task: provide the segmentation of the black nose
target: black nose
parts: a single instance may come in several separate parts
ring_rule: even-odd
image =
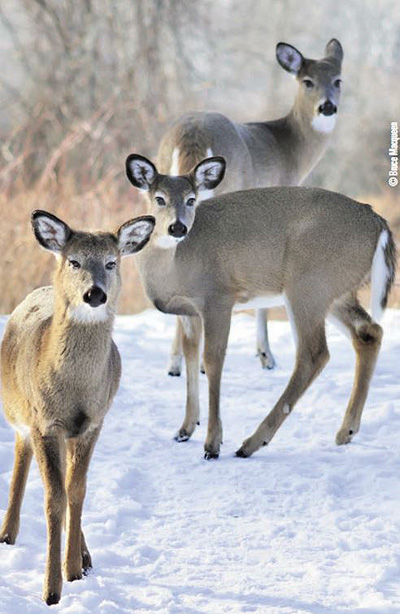
[[[187,228],[183,223],[178,220],[173,224],[170,225],[168,229],[169,234],[173,236],[173,237],[180,238],[186,235],[187,233]]]
[[[105,292],[101,288],[96,286],[92,286],[83,296],[83,300],[87,303],[92,307],[97,307],[103,304],[107,301],[107,296]]]
[[[337,112],[337,108],[331,101],[327,100],[323,104],[319,106],[319,113],[324,114],[322,115],[329,116],[334,114]]]

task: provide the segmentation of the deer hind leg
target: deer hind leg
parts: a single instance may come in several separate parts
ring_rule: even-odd
[[[182,335],[182,345],[185,358],[186,368],[186,387],[187,391],[186,398],[186,408],[185,417],[182,425],[175,436],[175,440],[179,442],[187,441],[190,438],[199,422],[199,351],[202,329],[200,317],[191,317],[183,316],[179,318]]]
[[[56,436],[42,436],[37,429],[31,428],[32,440],[35,456],[37,460],[44,484],[45,494],[45,510],[47,525],[47,554],[45,578],[43,593],[43,599],[49,605],[58,603],[61,597],[62,582],[61,561],[61,537],[66,505],[65,482],[65,446],[63,438]]]
[[[14,545],[19,531],[20,517],[20,512],[33,452],[30,439],[22,437],[17,431],[15,442],[15,452],[13,473],[10,486],[9,500],[7,509],[0,533],[0,542]]]
[[[341,303],[336,303],[331,311],[332,315],[338,319],[349,330],[356,355],[356,362],[355,377],[350,398],[341,427],[336,436],[336,443],[340,445],[349,443],[360,428],[361,419],[369,388],[370,381],[373,374],[380,348],[383,332],[381,327],[375,323],[359,303],[355,296],[345,298]]]
[[[305,309],[292,310],[293,322],[296,330],[297,348],[295,367],[288,385],[274,407],[256,430],[253,435],[244,441],[241,447],[236,453],[237,457],[247,458],[262,446],[268,444],[291,412],[295,404],[324,367],[329,359],[329,354],[326,343],[324,316],[320,313],[312,314],[305,305]]]
[[[66,482],[67,504],[66,541],[66,547],[64,569],[67,582],[81,579],[83,574],[92,566],[91,557],[81,527],[81,517],[86,488],[87,473],[90,461],[100,430],[99,428],[81,438],[69,440],[67,444],[67,461]]]
[[[269,345],[268,332],[268,309],[258,309],[256,313],[257,341],[257,357],[258,355],[263,369],[273,369],[276,364]]]
[[[183,348],[183,333],[181,320],[179,316],[176,316],[176,322],[175,333],[171,348],[168,366],[168,375],[173,376],[180,376],[182,370]]]

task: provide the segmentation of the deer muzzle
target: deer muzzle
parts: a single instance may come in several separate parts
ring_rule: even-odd
[[[101,305],[106,303],[107,299],[107,294],[98,286],[92,286],[83,296],[83,301],[92,307],[97,307]]]
[[[325,116],[330,116],[336,113],[337,111],[337,107],[331,101],[327,100],[322,104],[320,105],[318,109],[319,113]]]
[[[187,226],[182,223],[182,222],[178,220],[173,224],[171,224],[168,228],[168,233],[172,236],[176,238],[180,238],[184,237],[187,233]]]

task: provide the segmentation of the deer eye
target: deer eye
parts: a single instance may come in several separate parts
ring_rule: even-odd
[[[166,205],[166,203],[163,197],[159,196],[158,196],[155,198],[157,205],[162,207]]]
[[[190,198],[186,201],[186,205],[190,207],[194,206],[195,202],[195,198],[192,197]]]
[[[303,82],[306,88],[308,89],[312,89],[314,87],[314,83],[309,79],[305,78],[307,79],[303,79]]]
[[[116,261],[111,261],[106,263],[105,267],[107,270],[111,270],[115,268],[116,266]]]
[[[334,81],[334,85],[336,88],[340,88],[340,86],[342,81],[341,79],[337,79]]]
[[[69,260],[69,264],[72,268],[77,269],[81,268],[81,264],[78,261],[74,260]]]

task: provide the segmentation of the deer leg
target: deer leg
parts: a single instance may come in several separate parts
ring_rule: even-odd
[[[72,439],[67,442],[67,462],[66,481],[67,503],[66,546],[64,568],[66,579],[72,581],[82,578],[82,573],[91,567],[91,559],[81,527],[81,517],[86,488],[87,473],[90,461],[100,430],[99,428],[78,439]]]
[[[324,317],[311,319],[309,314],[305,310],[297,314],[293,313],[298,342],[295,367],[288,385],[272,410],[258,427],[253,435],[244,441],[240,449],[236,452],[236,456],[245,458],[250,456],[262,446],[268,444],[291,412],[295,404],[308,387],[322,370],[329,358],[329,354],[326,343]]]
[[[374,370],[379,352],[383,333],[382,328],[376,323],[371,318],[358,302],[356,298],[352,298],[336,304],[332,310],[332,314],[342,322],[349,330],[356,355],[356,362],[355,377],[350,398],[341,427],[336,436],[336,443],[340,445],[349,443],[355,434],[359,431],[363,409],[366,401],[370,383]]]
[[[83,574],[85,575],[88,571],[88,570],[92,568],[92,561],[90,553],[86,543],[85,537],[83,531],[81,531],[81,548],[82,564]]]
[[[186,387],[187,391],[186,400],[186,411],[184,421],[181,427],[175,436],[175,440],[179,442],[187,441],[193,433],[199,421],[199,349],[202,329],[201,325],[201,321],[199,317],[195,317],[181,316],[180,323],[182,334],[182,345],[185,358],[186,368]]]
[[[168,375],[173,376],[181,376],[183,354],[182,337],[182,333],[183,335],[181,320],[179,316],[176,316],[176,324],[174,338],[172,344],[169,360],[168,369]]]
[[[45,510],[47,525],[47,556],[43,598],[46,603],[50,605],[58,603],[61,597],[62,582],[61,561],[61,536],[66,503],[66,499],[64,483],[65,469],[65,445],[63,439],[58,436],[44,436],[36,429],[32,428],[32,439],[35,456],[37,460],[44,484],[45,494]]]
[[[258,309],[256,313],[257,341],[257,356],[259,356],[261,363],[263,369],[273,369],[275,365],[275,361],[269,346],[268,331],[268,309]]]
[[[209,412],[207,438],[205,444],[205,459],[209,460],[218,458],[222,441],[222,424],[220,416],[220,389],[222,370],[224,362],[230,327],[231,313],[231,309],[222,308],[219,312],[215,309],[211,312],[207,312],[203,314],[204,336],[205,340],[204,355],[204,363],[209,385]]]
[[[13,473],[10,486],[9,500],[7,509],[0,533],[0,542],[10,544],[15,544],[19,529],[20,519],[20,512],[31,461],[33,453],[29,437],[24,439],[17,431],[15,442],[15,452]]]

